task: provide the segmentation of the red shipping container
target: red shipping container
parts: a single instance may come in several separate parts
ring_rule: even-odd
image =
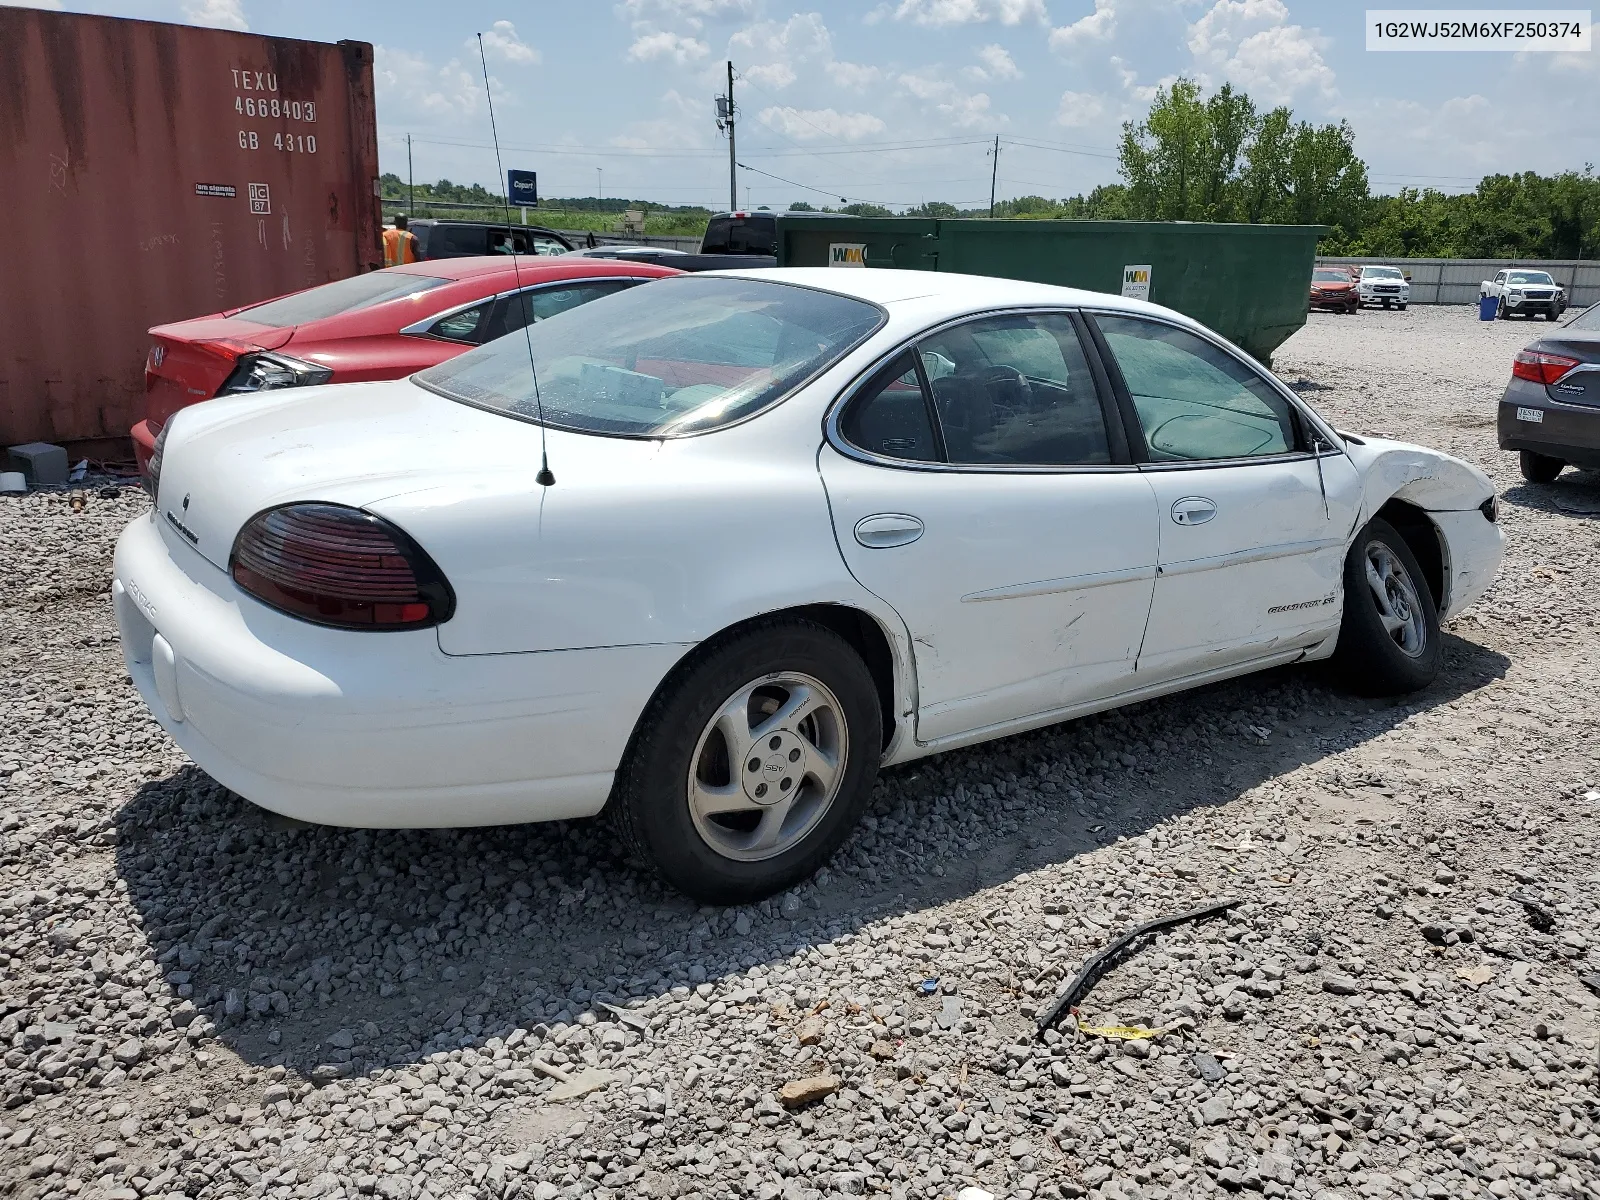
[[[0,6],[0,228],[6,231],[0,283],[0,446],[35,440],[75,443],[73,452],[130,458],[126,434],[142,414],[148,327],[241,306],[383,265],[371,44],[351,41],[329,44],[125,19]]]

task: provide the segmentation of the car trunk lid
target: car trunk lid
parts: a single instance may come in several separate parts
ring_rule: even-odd
[[[232,317],[220,316],[155,327],[149,331],[152,340],[145,367],[146,417],[153,431],[158,431],[176,410],[217,395],[244,353],[279,348],[293,338],[294,327],[275,328]]]

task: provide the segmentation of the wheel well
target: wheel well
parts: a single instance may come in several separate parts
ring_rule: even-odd
[[[1443,546],[1437,529],[1424,510],[1400,499],[1390,499],[1375,515],[1393,526],[1404,540],[1419,564],[1437,611],[1442,612],[1446,602]]]
[[[770,611],[722,630],[701,644],[701,649],[742,630],[753,622],[789,618],[808,620],[825,627],[845,640],[861,657],[873,679],[882,714],[883,742],[887,748],[896,728],[895,665],[889,639],[875,619],[863,611],[840,604],[814,604]]]

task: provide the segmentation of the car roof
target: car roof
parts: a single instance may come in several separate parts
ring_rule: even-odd
[[[428,260],[387,269],[396,272],[458,281],[494,274],[519,275],[531,278],[553,275],[558,278],[575,270],[617,271],[624,274],[627,269],[657,265],[631,261],[615,262],[600,258],[581,259],[577,256],[559,255],[484,255]]]
[[[1193,324],[1191,319],[1156,305],[1103,292],[1005,278],[942,272],[878,268],[846,269],[819,267],[784,267],[705,272],[697,278],[725,276],[793,283],[885,305],[912,300],[945,300],[953,313],[985,308],[1035,305],[1125,310],[1129,312],[1158,313]]]

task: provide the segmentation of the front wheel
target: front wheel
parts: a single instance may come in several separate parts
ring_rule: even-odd
[[[1348,554],[1344,569],[1345,607],[1332,665],[1350,689],[1369,695],[1394,695],[1416,691],[1434,682],[1442,661],[1442,642],[1435,603],[1416,558],[1398,532],[1386,522],[1376,518],[1361,530]]]
[[[1520,469],[1525,479],[1532,483],[1547,484],[1553,482],[1565,466],[1563,460],[1534,452],[1525,450],[1520,452]]]
[[[619,772],[611,803],[623,841],[672,885],[703,903],[734,904],[756,901],[802,881],[827,861],[853,828],[868,801],[882,752],[882,717],[874,681],[860,656],[836,633],[807,621],[766,621],[751,626],[687,663],[664,685],[644,715]]]
[[[1509,320],[1511,314],[1508,310],[1505,299],[1502,295],[1497,302],[1496,315],[1499,320]]]
[[[1552,306],[1546,310],[1546,319],[1550,322],[1554,322],[1558,320],[1561,314],[1560,310],[1554,306]]]
[[[1399,311],[1406,311],[1408,306],[1407,302],[1402,302],[1397,305]]]

